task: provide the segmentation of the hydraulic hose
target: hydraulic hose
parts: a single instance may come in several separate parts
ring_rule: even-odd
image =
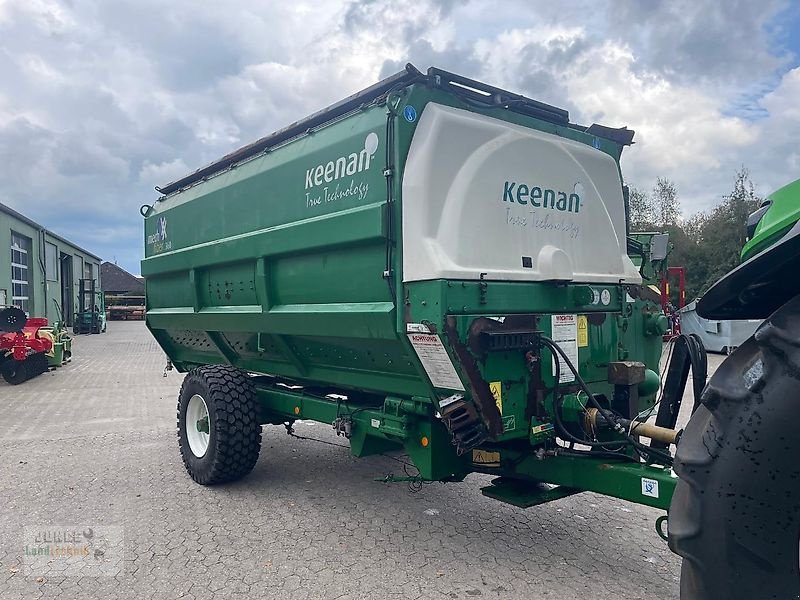
[[[554,398],[554,416],[557,426],[564,437],[573,442],[592,447],[601,447],[605,448],[632,445],[638,452],[658,457],[666,464],[672,465],[672,457],[668,454],[652,448],[637,441],[634,437],[627,433],[625,433],[626,441],[597,442],[589,440],[582,440],[565,429],[560,412],[560,399],[558,393],[558,388],[560,376],[560,364],[558,359],[559,355],[573,374],[579,386],[586,394],[593,407],[597,409],[599,414],[609,425],[613,429],[617,429],[616,423],[609,420],[605,413],[607,409],[603,408],[596,399],[574,365],[564,351],[550,338],[542,335],[539,340],[554,354],[555,371],[554,375],[555,381],[553,390]]]
[[[556,359],[554,362],[554,382],[553,393],[554,419],[560,434],[567,440],[583,445],[593,447],[621,447],[627,445],[627,442],[617,441],[607,442],[599,442],[582,439],[569,432],[563,422],[561,411],[561,400],[559,392],[559,386],[561,370],[560,366],[560,362],[557,358],[557,353],[563,355],[555,343],[549,338],[543,336],[540,338],[544,345],[548,347]],[[575,372],[575,370],[571,363],[566,359],[568,367]],[[593,396],[589,392],[589,397],[594,400]]]

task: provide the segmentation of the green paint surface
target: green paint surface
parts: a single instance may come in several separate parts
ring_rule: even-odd
[[[406,334],[408,325],[425,323],[438,336],[471,402],[473,391],[444,331],[447,317],[454,316],[460,343],[469,344],[469,328],[477,319],[528,315],[549,336],[552,315],[579,315],[587,319],[587,342],[577,349],[578,368],[594,392],[610,402],[614,392],[606,377],[610,361],[639,359],[657,371],[661,338],[647,333],[647,317],[655,308],[643,300],[629,300],[628,289],[618,284],[438,280],[402,283],[402,175],[417,122],[402,118],[403,108],[411,104],[420,116],[429,102],[453,106],[591,145],[618,160],[622,148],[614,142],[501,108],[479,108],[441,90],[417,84],[391,93],[388,101],[372,104],[154,203],[145,220],[145,255],[141,272],[146,278],[148,327],[179,371],[209,363],[226,363],[270,377],[255,378],[264,422],[278,424],[300,418],[324,422],[349,421],[353,454],[360,456],[394,450],[405,450],[425,480],[459,480],[473,470],[484,470],[469,452],[459,456],[437,414],[439,400],[459,390],[434,387]],[[539,465],[528,460],[536,451],[553,448],[553,370],[549,352],[542,351],[540,379],[545,391],[536,402],[529,397],[530,374],[524,351],[493,352],[476,360],[481,379],[501,385],[503,432],[482,451],[503,456],[493,472],[521,479],[536,478],[640,501],[638,469],[613,467],[610,478],[595,458],[579,476],[581,461],[552,456]],[[611,300],[603,306],[592,300],[603,289]],[[561,392],[576,394],[575,382],[561,384]],[[653,405],[653,395],[640,399],[640,409]]]

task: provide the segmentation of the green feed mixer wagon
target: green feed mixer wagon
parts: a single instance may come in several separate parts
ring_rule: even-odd
[[[792,556],[768,570],[775,548],[746,542],[761,532],[768,512],[784,501],[785,476],[796,489],[797,467],[782,470],[748,454],[754,462],[733,461],[743,480],[761,468],[780,479],[764,485],[776,498],[752,491],[738,499],[733,514],[701,513],[703,487],[716,471],[717,447],[697,460],[710,434],[693,420],[684,434],[677,429],[678,411],[691,367],[697,403],[705,383],[705,352],[696,338],[676,339],[661,386],[659,365],[666,322],[654,287],[668,253],[664,235],[628,233],[627,198],[618,163],[623,148],[632,143],[633,130],[571,124],[567,111],[438,69],[422,73],[409,64],[406,70],[157,190],[162,196],[141,211],[145,219],[146,322],[171,363],[186,374],[178,402],[179,446],[186,467],[193,480],[206,486],[239,479],[255,468],[265,423],[291,428],[299,418],[331,424],[357,457],[402,451],[419,471],[404,479],[419,481],[462,481],[470,472],[494,475],[484,495],[524,508],[590,490],[666,511],[655,527],[685,557],[683,598],[718,598],[701,575],[719,562],[738,592],[798,582],[797,506],[774,517],[793,538]],[[746,384],[754,394],[771,367],[765,358],[763,370],[751,363],[729,367],[746,378],[712,390],[711,403],[739,402]],[[762,406],[727,436],[712,440],[717,446],[752,444],[768,415]],[[755,570],[731,567],[713,544],[726,533],[741,537]],[[776,445],[797,450],[794,433]],[[706,421],[709,408],[695,413]]]

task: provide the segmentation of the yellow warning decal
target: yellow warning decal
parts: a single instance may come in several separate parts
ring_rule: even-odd
[[[584,347],[588,346],[588,328],[587,317],[584,315],[579,315],[577,319],[577,337],[578,347]]]
[[[478,465],[500,465],[500,452],[494,452],[478,449],[473,449],[472,454],[472,463]]]
[[[502,416],[503,411],[502,406],[502,381],[496,381],[494,382],[490,382],[489,385],[490,390],[494,398],[499,412]]]

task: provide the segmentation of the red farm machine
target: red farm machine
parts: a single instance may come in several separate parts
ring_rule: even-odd
[[[16,307],[0,308],[0,374],[8,384],[17,385],[45,372],[50,368],[60,366],[71,359],[71,339],[59,325],[50,328],[47,318],[27,317],[24,311]]]
[[[685,275],[685,269],[681,266],[668,267],[663,270],[660,284],[662,309],[668,320],[669,324],[669,328],[667,332],[664,336],[664,340],[667,341],[681,334],[680,310],[686,306]],[[673,297],[670,282],[677,279],[677,286],[676,303],[673,303]]]

